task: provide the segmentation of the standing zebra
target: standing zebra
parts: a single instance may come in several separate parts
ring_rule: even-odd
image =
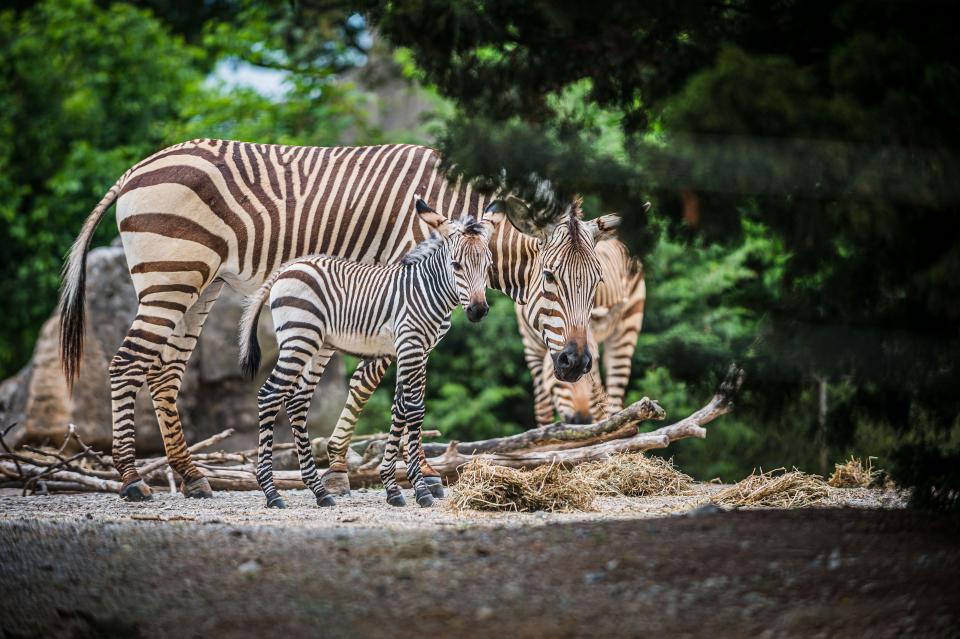
[[[556,378],[572,382],[591,371],[593,357],[587,345],[592,302],[600,280],[601,266],[594,248],[596,242],[611,233],[620,220],[611,214],[588,222],[581,222],[579,209],[571,206],[562,218],[542,229],[535,230],[536,236],[524,235],[506,223],[497,227],[508,227],[523,239],[512,242],[506,234],[495,235],[492,241],[495,257],[494,272],[503,272],[510,262],[496,263],[497,257],[508,256],[517,267],[510,269],[514,291],[511,295],[517,302],[517,311],[524,325],[537,333],[535,339],[541,347],[541,358],[548,357]],[[362,359],[351,382],[347,402],[327,445],[329,466],[322,476],[323,485],[333,494],[348,495],[350,490],[346,456],[356,423],[364,406],[379,384],[390,362],[390,357]],[[435,495],[442,496],[441,475],[422,457],[420,461],[428,485]],[[486,210],[503,215],[499,202],[493,202]],[[582,356],[575,349],[574,344],[583,345]]]
[[[432,506],[432,497],[420,470],[420,431],[424,414],[427,357],[449,328],[451,313],[458,303],[468,312],[487,312],[485,293],[492,257],[488,244],[497,218],[451,222],[418,199],[415,204],[417,213],[435,232],[394,265],[369,265],[326,256],[304,257],[281,268],[253,296],[240,324],[241,366],[252,377],[259,370],[260,356],[256,326],[261,307],[269,296],[279,349],[279,360],[258,394],[260,429],[257,479],[270,507],[285,507],[272,479],[273,424],[282,404],[286,409],[294,433],[304,482],[313,491],[321,507],[335,504],[318,476],[305,423],[311,397],[330,357],[338,350],[361,356],[397,359],[398,370],[389,436],[379,471],[391,506],[405,506],[395,474],[401,436],[407,431],[409,459],[406,472],[420,506]]]
[[[601,382],[599,370],[595,369],[574,383],[561,382],[553,375],[552,361],[526,323],[518,305],[518,318],[528,363],[539,355],[542,369],[531,368],[535,389],[537,423],[541,425],[552,423],[555,414],[562,423],[588,423],[600,420],[621,410],[632,367],[632,358],[642,325],[646,298],[646,290],[642,264],[634,258],[619,240],[611,239],[597,244],[596,249],[602,267],[603,281],[597,290],[591,321],[590,351],[596,358],[600,344],[604,346],[602,359],[604,380]]]
[[[183,478],[182,491],[189,497],[211,496],[209,484],[193,463],[185,442],[176,403],[187,362],[195,347],[204,322],[225,283],[245,294],[252,293],[283,263],[308,254],[326,254],[364,262],[393,264],[428,234],[429,227],[403,204],[418,194],[454,219],[477,217],[492,202],[463,181],[450,182],[440,168],[440,155],[432,149],[411,145],[359,147],[300,147],[202,139],[168,147],[133,166],[115,183],[86,220],[65,265],[60,303],[62,364],[70,388],[79,370],[84,332],[85,261],[91,237],[113,201],[117,200],[117,221],[139,305],[134,321],[109,366],[113,412],[113,460],[122,478],[121,497],[132,500],[148,499],[152,495],[135,468],[134,416],[135,396],[145,382],[151,393],[170,465]],[[533,320],[551,352],[557,355],[556,376],[571,381],[579,378],[591,362],[586,343],[587,324],[600,268],[593,247],[594,235],[618,222],[614,217],[586,223],[571,219],[547,241],[555,262],[544,262],[551,278],[542,295],[527,296],[527,283],[549,275],[531,272],[528,244],[533,241],[508,224],[500,225],[493,239],[492,285],[535,310]],[[351,381],[352,390],[367,373],[361,366]]]

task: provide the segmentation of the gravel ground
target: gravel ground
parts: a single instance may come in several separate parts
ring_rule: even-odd
[[[150,637],[379,636],[401,634],[471,637],[501,633],[516,637],[561,636],[633,636],[655,633],[684,636],[855,636],[953,636],[960,621],[958,521],[903,510],[899,495],[868,490],[832,491],[830,508],[720,512],[702,506],[716,486],[704,486],[690,497],[600,499],[595,512],[551,514],[456,514],[442,501],[434,509],[388,507],[380,490],[356,491],[333,509],[317,509],[307,491],[285,491],[288,510],[266,510],[258,493],[217,493],[213,499],[197,501],[165,494],[146,504],[127,504],[110,495],[0,496],[0,637]]]

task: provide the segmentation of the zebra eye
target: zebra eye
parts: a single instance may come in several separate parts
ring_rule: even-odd
[[[453,261],[452,264],[453,268],[458,271],[462,269],[462,267],[461,263],[457,261]]]
[[[556,281],[554,276],[551,272],[547,271],[544,271],[543,274],[544,280],[548,283],[552,284]]]

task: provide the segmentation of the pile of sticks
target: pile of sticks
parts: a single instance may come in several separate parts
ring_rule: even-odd
[[[458,468],[475,458],[514,468],[532,468],[549,464],[573,465],[603,459],[615,454],[665,448],[675,441],[692,437],[705,438],[707,424],[733,410],[733,402],[743,382],[743,370],[733,364],[719,389],[707,404],[684,419],[648,432],[641,432],[637,426],[643,421],[665,419],[665,411],[655,400],[644,398],[602,421],[587,425],[552,424],[515,435],[471,442],[428,443],[424,446],[430,465],[442,474],[448,483],[456,482]],[[0,487],[19,487],[24,494],[37,493],[94,491],[118,493],[122,485],[110,457],[99,453],[84,444],[72,423],[59,449],[24,446],[13,452],[4,439],[12,425],[0,433]],[[213,490],[258,490],[255,475],[256,449],[234,452],[204,452],[235,433],[228,429],[189,447],[196,464],[207,477]],[[386,441],[386,433],[354,437],[347,459],[351,484],[356,487],[380,483],[378,468]],[[176,479],[164,456],[138,461],[138,472],[150,484],[176,492]],[[299,470],[279,470],[274,472],[274,481],[279,489],[303,488]],[[327,466],[326,438],[319,438],[312,441],[313,454],[319,466]],[[295,454],[292,444],[275,444],[275,463]],[[400,461],[397,470],[398,481],[406,482],[405,465]],[[438,437],[439,431],[423,431],[424,438]]]

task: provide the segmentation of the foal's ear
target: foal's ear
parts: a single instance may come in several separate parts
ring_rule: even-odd
[[[438,213],[423,200],[415,195],[415,210],[421,220],[445,237],[450,234],[449,219]]]

